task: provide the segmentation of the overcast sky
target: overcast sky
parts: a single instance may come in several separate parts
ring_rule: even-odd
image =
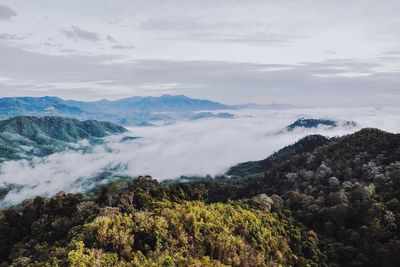
[[[136,95],[184,94],[192,97],[205,98],[235,104],[248,102],[263,103],[283,103],[320,106],[379,105],[398,105],[400,98],[400,1],[396,0],[277,1],[273,0],[99,0],[0,0],[0,96],[37,96],[50,95],[85,100],[92,100],[104,98],[114,99]]]

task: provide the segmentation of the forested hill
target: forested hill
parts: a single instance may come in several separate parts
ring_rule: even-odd
[[[292,145],[281,150],[265,160],[240,164],[234,167],[228,172],[233,178],[208,179],[189,183],[184,187],[206,188],[205,199],[210,202],[249,198],[264,193],[282,203],[284,207],[296,220],[317,233],[320,241],[319,247],[325,252],[329,262],[342,266],[400,266],[400,242],[399,237],[400,211],[400,136],[375,129],[364,129],[353,134],[342,137],[330,139],[320,136],[309,136]]]
[[[280,151],[263,161],[241,164],[231,169],[230,177],[208,178],[160,184],[148,176],[113,183],[86,196],[61,193],[51,199],[39,198],[27,201],[17,208],[0,211],[0,261],[5,266],[43,266],[47,265],[72,266],[400,266],[399,222],[400,216],[400,136],[374,129],[363,129],[357,133],[333,139],[317,136],[310,136]]]
[[[1,160],[25,158],[30,155],[44,156],[61,150],[71,146],[68,143],[79,141],[86,138],[101,138],[111,134],[117,134],[125,132],[125,128],[109,122],[101,122],[92,120],[84,121],[73,119],[58,117],[40,117],[20,116],[11,118],[6,120],[0,121],[0,156]]]
[[[281,213],[271,213],[271,207],[265,196],[260,196],[251,200],[244,200],[221,203],[206,203],[201,199],[205,189],[168,186],[161,184],[149,177],[140,177],[126,182],[115,182],[89,196],[60,193],[50,199],[39,197],[25,202],[19,207],[0,211],[0,266],[141,266],[202,266],[206,267],[223,266],[314,266],[324,262],[324,256],[317,247],[319,237],[293,221],[291,217]]]

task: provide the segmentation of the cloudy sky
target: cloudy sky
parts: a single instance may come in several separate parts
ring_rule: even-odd
[[[248,102],[263,103],[281,103],[323,106],[398,105],[400,96],[400,1],[394,0],[277,1],[269,0],[94,0],[79,1],[75,0],[0,0],[0,96],[36,96],[51,95],[84,100],[92,100],[104,98],[114,99],[136,95],[185,94],[192,97],[204,98],[235,104]]]

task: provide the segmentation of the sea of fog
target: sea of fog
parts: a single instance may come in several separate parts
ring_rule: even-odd
[[[107,144],[95,146],[89,154],[78,151],[66,151],[41,158],[30,160],[8,161],[0,165],[0,187],[11,184],[17,184],[18,188],[8,193],[4,199],[0,201],[0,207],[12,205],[37,195],[50,196],[62,191],[71,192],[82,192],[91,188],[101,181],[92,178],[106,171],[129,176],[150,175],[159,180],[176,178],[182,176],[213,176],[225,173],[232,166],[241,162],[264,159],[274,152],[285,146],[293,143],[306,135],[317,134],[333,137],[351,133],[365,127],[372,127],[396,133],[400,132],[400,108],[348,108],[324,109],[311,108],[307,109],[271,110],[244,110],[232,111],[237,117],[232,119],[218,119],[218,118],[179,122],[169,125],[149,127],[139,127],[129,128],[129,133],[107,137]],[[312,118],[326,118],[342,121],[356,121],[357,127],[339,127],[332,129],[325,127],[310,129],[299,128],[292,132],[284,131],[285,127],[301,117]],[[125,136],[137,136],[142,138],[124,142],[120,140]]]

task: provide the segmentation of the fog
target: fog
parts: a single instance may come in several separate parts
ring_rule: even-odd
[[[10,191],[0,203],[0,207],[9,206],[38,195],[51,196],[60,191],[73,192],[82,192],[93,187],[99,182],[106,183],[107,180],[100,181],[93,178],[105,171],[126,176],[150,175],[160,181],[185,176],[223,175],[231,166],[241,162],[264,159],[277,150],[296,141],[309,134],[320,134],[331,137],[351,133],[365,127],[373,127],[392,132],[400,132],[400,109],[392,108],[380,108],[320,109],[308,109],[276,110],[244,110],[234,111],[235,119],[208,119],[180,122],[171,125],[129,128],[129,133],[106,138],[107,144],[95,146],[90,153],[79,151],[66,151],[41,158],[30,160],[8,161],[0,165],[0,187],[15,184],[20,188]],[[357,127],[320,127],[312,129],[299,128],[292,132],[284,131],[285,127],[303,116],[309,118],[327,118],[342,121],[356,121]],[[138,136],[142,138],[124,142],[120,140],[125,136]]]

